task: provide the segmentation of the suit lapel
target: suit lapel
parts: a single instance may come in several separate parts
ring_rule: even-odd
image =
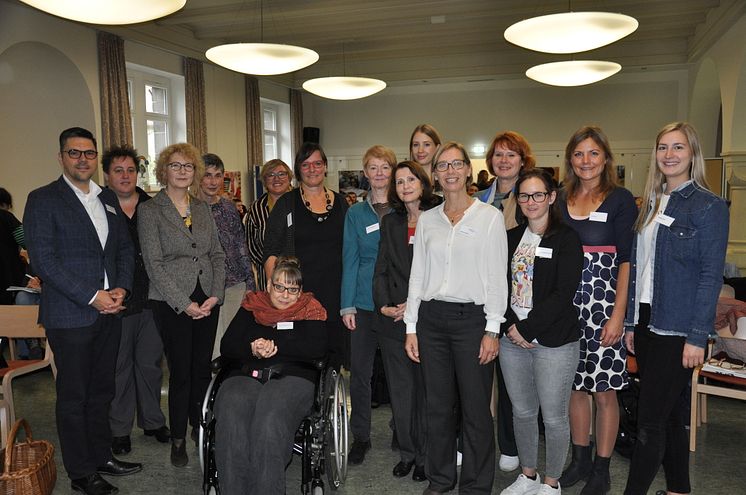
[[[100,242],[94,225],[81,201],[78,199],[77,195],[71,188],[61,175],[57,182],[57,186],[60,193],[60,197],[68,204],[75,214],[77,218],[77,221],[86,226],[88,232],[92,235],[96,242],[96,245],[100,246]]]
[[[179,230],[192,240],[194,236],[192,232],[186,226],[183,219],[180,216],[178,211],[165,192],[165,190],[161,190],[154,199],[161,208],[163,216]],[[196,212],[192,211],[193,220]]]

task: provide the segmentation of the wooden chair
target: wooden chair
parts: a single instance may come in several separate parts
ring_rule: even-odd
[[[691,452],[696,451],[696,436],[697,428],[707,421],[707,395],[713,395],[738,399],[746,401],[746,378],[736,377],[714,372],[704,371],[702,364],[693,370],[691,385],[690,447]],[[732,337],[721,337],[720,340],[726,339],[735,343],[742,344],[746,349],[746,339],[739,339]],[[716,353],[719,346],[715,346]]]
[[[39,360],[15,360],[13,354],[8,362],[8,368],[0,369],[0,376],[2,380],[2,398],[0,398],[0,422],[2,422],[3,416],[7,416],[7,424],[0,425],[0,431],[2,431],[2,438],[0,442],[4,444],[9,426],[15,423],[15,416],[12,385],[13,378],[22,375],[50,366],[56,378],[56,372],[51,347],[47,342],[44,358]],[[12,338],[37,338],[46,340],[46,335],[42,326],[37,323],[38,315],[38,306],[25,306],[3,305],[0,308],[0,336]],[[2,410],[3,402],[7,409],[4,415]]]

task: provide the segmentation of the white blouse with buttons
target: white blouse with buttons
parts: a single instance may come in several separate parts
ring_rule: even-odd
[[[420,302],[434,300],[449,302],[483,304],[487,322],[484,331],[498,332],[507,306],[508,291],[506,274],[507,266],[507,241],[503,217],[500,211],[490,205],[475,200],[457,223],[453,226],[444,212],[444,204],[422,213],[419,219],[414,244],[414,255],[410,274],[408,298],[404,319],[407,333],[415,333]]]

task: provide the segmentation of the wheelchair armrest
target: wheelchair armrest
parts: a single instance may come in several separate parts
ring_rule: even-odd
[[[221,356],[216,357],[211,363],[211,368],[212,372],[217,372],[224,367],[226,363],[226,359]]]

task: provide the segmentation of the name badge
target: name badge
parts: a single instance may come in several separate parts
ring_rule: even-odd
[[[541,258],[551,259],[552,257],[553,250],[554,249],[545,247],[537,246],[535,250],[535,256]]]
[[[380,227],[378,222],[376,223],[375,223],[366,227],[366,234],[370,234],[373,232],[378,231]]]
[[[111,213],[115,215],[116,215],[116,211],[114,207],[110,205],[106,204],[105,207],[106,210]]]
[[[415,236],[413,235],[409,237],[409,239],[408,243],[411,245],[413,245],[415,240]]]
[[[466,225],[463,225],[459,228],[458,233],[462,234],[468,237],[472,237],[477,233],[476,229]]]
[[[294,224],[293,223],[292,212],[287,214],[287,226],[290,227]]]
[[[662,214],[658,214],[655,218],[655,222],[659,223],[668,227],[670,227],[674,221],[676,219],[674,218],[669,216],[661,213]]]
[[[590,221],[599,222],[605,223],[607,221],[608,213],[606,212],[601,212],[595,211],[590,213],[589,219]]]
[[[292,321],[289,321],[285,322],[278,322],[277,325],[277,329],[280,330],[292,330],[294,325]]]

